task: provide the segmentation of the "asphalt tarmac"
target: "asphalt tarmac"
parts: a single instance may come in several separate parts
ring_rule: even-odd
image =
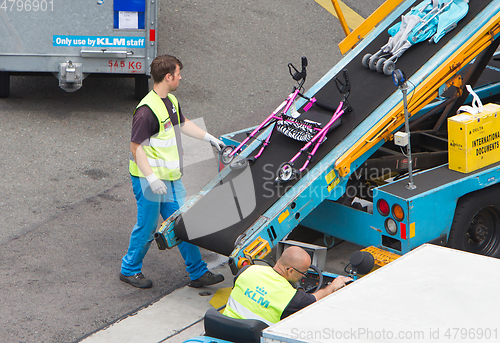
[[[10,98],[0,100],[0,141],[3,147],[0,157],[0,290],[0,342],[75,342],[166,295],[190,282],[178,249],[160,251],[153,245],[145,259],[143,273],[154,281],[154,288],[147,290],[136,289],[118,281],[121,257],[126,253],[130,231],[135,223],[136,207],[128,172],[128,160],[132,112],[136,105],[133,79],[89,76],[77,92],[68,94],[59,88],[57,78],[50,76],[17,76],[11,78]],[[313,0],[184,1],[180,0],[162,1],[160,8],[160,24],[157,36],[159,54],[169,53],[180,58],[184,65],[181,84],[176,93],[186,117],[196,120],[215,136],[257,125],[288,95],[294,84],[286,68],[289,61],[299,66],[301,56],[307,56],[309,61],[306,91],[341,59],[337,45],[344,36],[338,20]],[[216,154],[202,143],[188,143],[187,156],[188,162],[183,180],[190,194],[194,194],[217,173]],[[344,2],[365,18],[384,0],[352,1]],[[214,253],[202,251],[207,262],[220,260]]]

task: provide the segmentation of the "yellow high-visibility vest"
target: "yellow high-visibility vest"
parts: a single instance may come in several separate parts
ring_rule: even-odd
[[[283,312],[297,292],[287,280],[270,267],[258,265],[252,265],[245,270],[237,279],[223,314],[233,318],[246,319],[255,319],[260,320],[270,325],[279,321]]]
[[[174,181],[181,178],[180,161],[175,132],[168,112],[162,99],[152,89],[142,100],[136,108],[136,110],[143,105],[147,105],[158,119],[159,125],[159,133],[149,139],[149,143],[146,142],[141,145],[146,154],[149,164],[158,179]],[[131,153],[129,165],[129,172],[134,176],[141,177],[145,177],[139,169]],[[169,93],[168,97],[174,106],[178,120],[177,122],[180,126],[180,119],[179,115],[178,102],[175,96]]]

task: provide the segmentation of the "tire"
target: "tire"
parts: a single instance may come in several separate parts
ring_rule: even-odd
[[[232,156],[229,156],[234,150],[236,147],[233,145],[228,145],[221,151],[221,155],[220,159],[223,165],[224,164],[225,165],[230,164],[236,155],[236,154]]]
[[[465,196],[458,202],[448,240],[448,246],[456,249],[493,257],[500,258],[500,196],[498,187],[494,186],[488,189],[470,194]]]
[[[386,61],[383,66],[383,73],[388,76],[392,75],[392,73],[395,69],[395,63],[391,61]]]
[[[289,162],[284,162],[279,168],[277,174],[277,181],[282,182],[287,182],[291,180],[295,174],[293,167]]]
[[[136,100],[140,100],[145,97],[148,93],[149,91],[149,77],[146,75],[136,75],[135,78],[135,98]]]
[[[376,66],[376,71],[380,73],[383,73],[383,66],[385,62],[388,59],[384,58],[380,58],[377,63]]]
[[[371,58],[372,54],[365,54],[362,59],[362,64],[365,68],[369,68],[369,59]]]
[[[10,73],[8,72],[3,71],[1,72],[0,73],[0,98],[6,98],[9,96],[10,90]]]
[[[369,67],[371,70],[376,71],[376,66],[379,59],[380,58],[376,56],[372,56],[369,61]]]

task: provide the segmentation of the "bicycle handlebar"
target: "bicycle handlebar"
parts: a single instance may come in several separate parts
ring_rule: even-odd
[[[305,79],[307,74],[306,69],[306,68],[308,64],[307,58],[304,56],[302,58],[302,68],[300,72],[296,69],[292,63],[289,63],[288,66],[290,74],[295,81],[299,81]],[[292,72],[292,68],[293,68],[294,72]]]
[[[350,93],[351,86],[347,69],[343,69],[343,74],[344,82],[340,81],[337,77],[334,77],[334,80],[339,91],[344,97],[343,101],[344,103],[344,108],[348,113],[352,110],[347,100]],[[307,58],[304,55],[301,60],[302,64],[302,71],[297,70],[293,64],[289,62],[288,66],[290,74],[295,81],[300,82],[298,89],[300,90],[305,80],[307,74],[306,69],[308,62]],[[299,92],[298,95],[307,100],[311,102],[306,110],[306,111],[314,104],[323,109],[332,112],[336,112],[337,107],[324,102],[318,100],[314,98],[309,98]]]
[[[338,89],[341,94],[345,95],[347,94],[346,98],[347,97],[349,93],[351,88],[349,78],[347,69],[344,69],[343,72],[344,82],[340,81],[337,77],[334,78],[336,85]]]

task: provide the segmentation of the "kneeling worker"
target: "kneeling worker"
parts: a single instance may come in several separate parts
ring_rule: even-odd
[[[345,286],[345,282],[352,280],[348,277],[339,276],[328,286],[312,294],[308,294],[304,290],[295,288],[301,278],[305,275],[311,263],[311,258],[305,250],[293,245],[285,250],[273,268],[261,265],[252,265],[241,270],[236,277],[235,284],[223,313],[232,318],[261,320],[269,325],[276,323],[282,319]]]

